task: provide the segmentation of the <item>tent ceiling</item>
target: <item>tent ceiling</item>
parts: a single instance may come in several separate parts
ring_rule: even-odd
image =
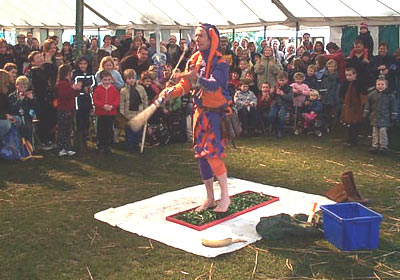
[[[306,26],[329,26],[358,23],[362,20],[368,20],[369,24],[398,24],[400,17],[400,0],[394,0],[332,0],[326,1],[314,0],[195,0],[91,0],[85,0],[84,19],[84,28],[96,28],[100,27],[119,28],[130,26],[143,29],[153,29],[157,24],[161,28],[190,28],[201,22],[209,22],[223,28],[234,28],[283,24],[289,26],[295,26],[297,22]],[[7,28],[73,28],[75,23],[75,1],[69,0],[0,0],[0,26]]]

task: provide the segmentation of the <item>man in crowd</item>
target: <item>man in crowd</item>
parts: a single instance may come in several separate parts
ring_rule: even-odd
[[[167,49],[167,63],[171,64],[174,68],[177,63],[182,52],[182,51],[178,45],[176,43],[177,41],[176,36],[172,35],[171,35],[169,39],[169,42],[166,47]]]
[[[149,68],[150,64],[147,47],[143,45],[139,47],[137,52],[137,56],[133,55],[129,55],[122,59],[121,64],[121,71],[123,74],[126,69],[134,69],[139,78],[141,74],[141,73],[145,71]]]

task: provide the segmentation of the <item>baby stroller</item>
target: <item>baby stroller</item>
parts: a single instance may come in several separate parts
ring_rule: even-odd
[[[163,121],[161,121],[157,123],[150,124],[147,126],[146,137],[146,141],[149,145],[153,146],[164,145],[170,142],[171,137],[168,131],[167,124]]]
[[[309,134],[313,134],[319,137],[323,136],[322,135],[322,130],[323,124],[321,115],[319,113],[313,120],[309,121],[308,126],[306,126],[306,119],[305,114],[300,114],[299,117],[294,133],[295,135],[299,135],[303,133]]]
[[[151,116],[148,122],[148,124],[146,132],[146,141],[149,145],[153,146],[164,145],[170,142],[171,137],[169,132],[167,123],[160,108],[158,108],[156,112]]]

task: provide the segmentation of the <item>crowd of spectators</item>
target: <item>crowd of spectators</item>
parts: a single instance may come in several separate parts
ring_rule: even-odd
[[[101,43],[95,38],[85,40],[82,54],[75,58],[73,46],[68,42],[62,42],[62,49],[58,49],[58,36],[52,36],[41,43],[29,33],[17,35],[17,43],[14,47],[0,38],[0,146],[3,150],[10,146],[8,134],[12,132],[34,144],[34,149],[46,151],[56,149],[59,156],[73,155],[77,152],[88,150],[88,141],[95,140],[97,152],[110,154],[112,144],[125,139],[128,152],[138,152],[143,132],[134,132],[127,125],[127,121],[146,108],[165,87],[176,82],[170,73],[177,65],[177,71],[184,71],[186,62],[195,51],[195,42],[171,35],[168,41],[160,43],[160,54],[156,50],[155,37],[145,38],[142,32],[128,30],[122,38],[106,35]],[[372,152],[386,152],[388,144],[386,131],[395,121],[399,121],[400,93],[400,49],[389,55],[387,42],[379,42],[378,55],[373,55],[373,42],[368,30],[368,26],[364,21],[350,53],[346,58],[339,46],[332,42],[311,41],[310,34],[304,33],[302,42],[296,49],[293,43],[284,44],[277,39],[262,40],[259,45],[247,39],[230,43],[225,35],[220,38],[220,50],[230,68],[229,87],[243,130],[245,137],[258,134],[273,135],[279,138],[291,134],[311,133],[320,136],[333,130],[340,121],[348,127],[348,138],[345,144],[350,147],[356,145],[360,126],[368,117],[372,128]],[[189,141],[191,137],[191,95],[170,100],[150,119],[146,134],[146,142],[153,144],[165,144],[171,141]]]

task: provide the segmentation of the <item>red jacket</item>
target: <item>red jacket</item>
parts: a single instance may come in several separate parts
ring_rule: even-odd
[[[107,89],[102,86],[103,85],[100,85],[96,87],[96,88],[93,95],[93,99],[95,107],[95,114],[99,116],[109,116],[116,115],[117,113],[117,108],[119,107],[120,101],[120,94],[116,88],[112,85]],[[104,105],[108,104],[106,105],[112,105],[113,107],[111,111],[107,111],[104,109]]]
[[[75,99],[76,93],[72,87],[72,83],[65,79],[64,80],[60,80],[57,84],[58,108],[56,109],[64,111],[69,111],[74,110],[75,106]]]

